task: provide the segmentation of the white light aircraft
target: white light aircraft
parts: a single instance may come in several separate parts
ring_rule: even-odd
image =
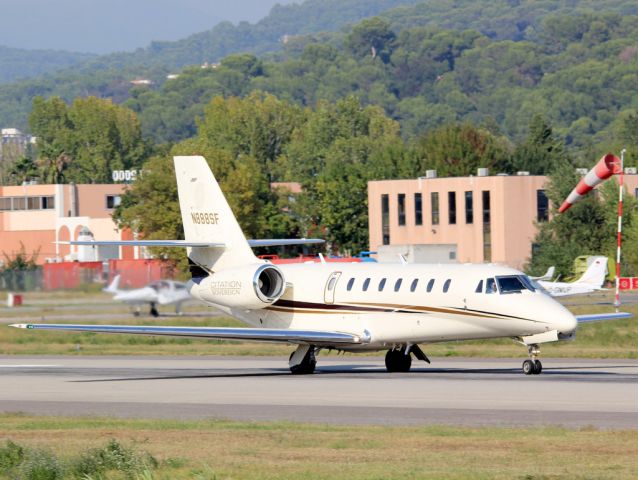
[[[139,316],[142,305],[150,305],[150,314],[155,317],[160,316],[156,306],[175,305],[175,313],[180,314],[183,303],[193,299],[192,298],[185,283],[171,280],[160,280],[149,284],[141,288],[126,290],[119,289],[119,284],[121,276],[118,274],[113,279],[110,285],[102,291],[115,295],[112,300],[124,302],[135,308],[134,315]]]
[[[546,273],[539,277],[536,277],[530,276],[531,279],[537,281],[541,280],[544,281],[549,281],[552,279],[555,272],[555,268],[554,266],[550,266],[546,272]]]
[[[418,344],[472,339],[511,338],[527,346],[530,358],[523,362],[524,374],[539,374],[543,368],[538,358],[540,343],[574,339],[577,326],[580,322],[629,317],[624,313],[574,316],[562,305],[536,287],[524,273],[507,267],[483,264],[452,265],[356,263],[320,263],[275,265],[255,257],[250,245],[274,245],[308,243],[314,240],[246,240],[221,190],[204,158],[196,156],[174,158],[185,240],[121,241],[107,244],[186,246],[192,275],[187,287],[194,297],[247,323],[249,328],[44,324],[21,324],[12,326],[27,329],[158,335],[289,343],[297,346],[289,360],[291,373],[308,374],[315,371],[317,351],[328,349],[353,352],[388,350],[384,362],[389,372],[406,372],[411,368],[412,357],[430,362]]]
[[[573,282],[553,282],[538,280],[537,283],[547,291],[550,295],[555,297],[591,293],[602,289],[607,273],[607,266],[608,258],[604,256],[593,257],[592,262],[582,276],[577,280]]]

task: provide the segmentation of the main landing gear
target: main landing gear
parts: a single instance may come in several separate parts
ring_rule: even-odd
[[[289,367],[292,374],[298,375],[313,374],[316,366],[315,347],[308,345],[299,345],[297,349],[290,355],[289,362]]]
[[[150,306],[150,311],[149,313],[154,317],[159,317],[159,312],[156,307],[155,303],[151,303]]]
[[[385,359],[386,368],[388,372],[407,372],[410,370],[412,362],[411,353],[418,359],[430,363],[430,361],[421,349],[416,345],[410,345],[408,346],[402,346],[401,348],[388,350]]]
[[[540,349],[537,344],[533,344],[528,346],[528,351],[530,358],[524,361],[522,365],[522,370],[525,375],[539,375],[542,371],[542,365],[540,361],[537,357],[540,353]]]

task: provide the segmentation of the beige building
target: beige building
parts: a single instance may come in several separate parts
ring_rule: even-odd
[[[41,264],[50,261],[77,260],[83,261],[102,260],[113,258],[134,259],[140,253],[132,247],[98,247],[97,251],[87,251],[96,247],[80,247],[56,244],[57,241],[77,240],[82,231],[88,229],[96,240],[109,240],[132,239],[131,232],[118,230],[111,216],[115,207],[119,204],[124,185],[117,184],[97,185],[36,185],[0,186],[0,260],[6,255],[13,258],[20,250],[22,244],[28,256],[38,251],[37,262]]]
[[[368,183],[370,249],[383,250],[385,246],[422,246],[434,249],[438,246],[449,246],[452,257],[459,262],[495,262],[521,269],[531,257],[533,239],[537,231],[537,222],[548,221],[549,206],[545,191],[547,177],[527,175],[479,176],[444,178],[430,178],[422,177],[417,179],[374,181]],[[626,191],[635,196],[638,186],[638,175],[625,175]]]

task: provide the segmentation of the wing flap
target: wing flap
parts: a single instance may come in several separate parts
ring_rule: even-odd
[[[597,314],[577,315],[575,316],[579,324],[584,323],[594,322],[601,321],[614,320],[627,318],[631,318],[633,315],[632,313],[624,312],[616,312],[614,313],[603,313]]]
[[[342,332],[284,329],[248,328],[187,327],[163,326],[140,326],[106,325],[51,324],[50,324],[14,324],[10,327],[35,330],[74,331],[82,332],[156,335],[233,340],[243,340],[320,345],[349,345],[365,343],[366,338],[353,334]]]

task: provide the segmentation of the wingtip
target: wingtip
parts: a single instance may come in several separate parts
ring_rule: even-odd
[[[27,329],[29,328],[29,324],[10,324],[9,327],[25,329]]]

